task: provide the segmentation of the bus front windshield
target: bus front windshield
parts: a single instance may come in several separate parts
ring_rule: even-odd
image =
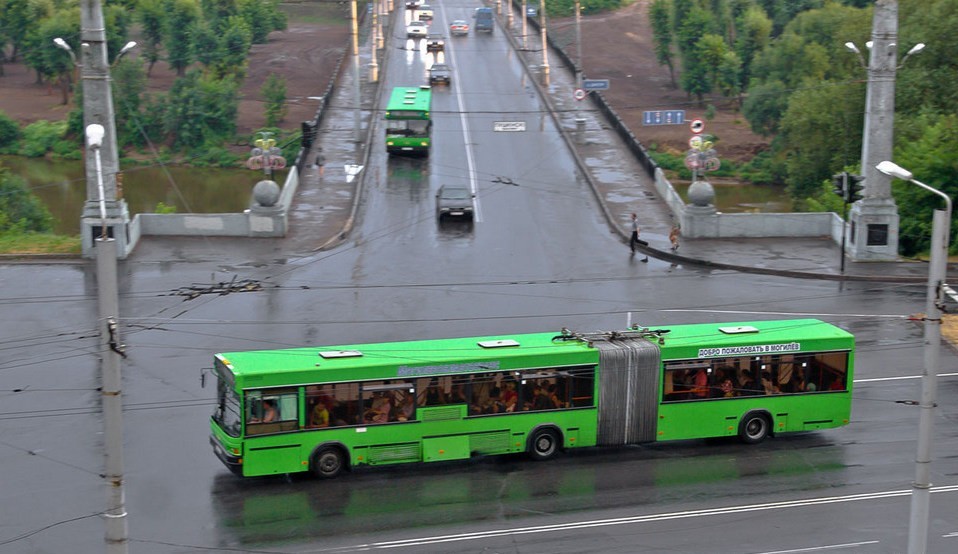
[[[215,411],[213,415],[213,420],[229,435],[235,437],[239,437],[241,432],[241,420],[240,399],[238,395],[230,386],[229,382],[217,375],[217,402]]]

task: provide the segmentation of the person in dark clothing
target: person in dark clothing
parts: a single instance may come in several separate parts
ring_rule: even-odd
[[[637,244],[644,245],[648,244],[639,239],[640,228],[637,221],[637,213],[631,213],[631,228],[630,249],[632,254],[634,255]],[[640,261],[644,262],[648,262],[648,257],[646,256]]]

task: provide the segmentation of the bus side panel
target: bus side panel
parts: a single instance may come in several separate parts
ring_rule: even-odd
[[[772,430],[777,433],[832,428],[846,425],[849,421],[851,409],[851,392],[823,392],[815,394],[785,395],[763,397],[710,400],[668,403],[660,405],[658,427],[656,436],[659,441],[727,436],[737,434],[739,422],[746,413],[755,410],[765,411],[772,416]]]
[[[308,461],[303,465],[300,454],[303,437],[297,433],[289,433],[251,438],[247,438],[244,446],[243,475],[248,476],[291,473],[299,472],[308,470]]]

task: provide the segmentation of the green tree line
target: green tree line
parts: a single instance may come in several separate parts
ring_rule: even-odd
[[[118,144],[122,148],[152,145],[191,155],[194,160],[211,162],[226,153],[223,145],[234,138],[240,86],[245,77],[250,46],[266,42],[269,32],[286,28],[286,17],[279,9],[279,0],[119,0],[103,4],[108,50],[115,57],[136,29],[141,54],[135,58],[111,59]],[[78,58],[80,54],[80,0],[0,0],[0,80],[4,63],[21,61],[35,72],[37,81],[57,86],[63,94],[63,104],[69,104],[71,92],[79,96],[78,72],[69,53],[54,46],[54,38],[62,38]],[[74,146],[59,153],[79,158],[82,141],[82,100],[77,96],[63,135],[56,138]],[[168,93],[147,95],[146,81],[158,60],[165,60],[178,77]],[[29,126],[13,139],[21,142],[15,147],[0,141],[0,149],[26,155],[43,155],[42,144],[27,139],[38,132]],[[274,107],[268,117],[274,126],[281,119],[282,111]],[[284,90],[284,83],[274,84],[271,90]],[[58,140],[45,145],[53,149]]]
[[[831,190],[830,175],[848,169],[859,174],[867,80],[866,57],[859,57],[843,45],[850,40],[867,56],[866,43],[871,37],[873,0],[652,0],[649,13],[658,62],[679,76],[672,81],[698,103],[720,100],[740,108],[753,130],[770,138],[771,149],[761,158],[771,181],[785,185],[800,210],[836,210],[840,204]],[[958,3],[954,0],[899,0],[898,62],[917,43],[928,44],[920,54],[910,57],[897,73],[894,159],[926,183],[954,197],[958,190],[958,158],[950,141],[958,132],[958,91],[953,85],[958,77],[958,38],[952,30],[958,27]],[[912,185],[895,182],[893,188],[901,219],[900,248],[908,256],[928,249],[931,210],[940,202]]]

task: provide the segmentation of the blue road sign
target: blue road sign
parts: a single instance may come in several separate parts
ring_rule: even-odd
[[[583,90],[590,91],[608,90],[610,87],[610,83],[608,79],[584,79],[582,82],[582,86]]]
[[[686,122],[685,117],[685,110],[656,110],[652,111],[643,111],[643,125],[668,125],[683,124]]]

